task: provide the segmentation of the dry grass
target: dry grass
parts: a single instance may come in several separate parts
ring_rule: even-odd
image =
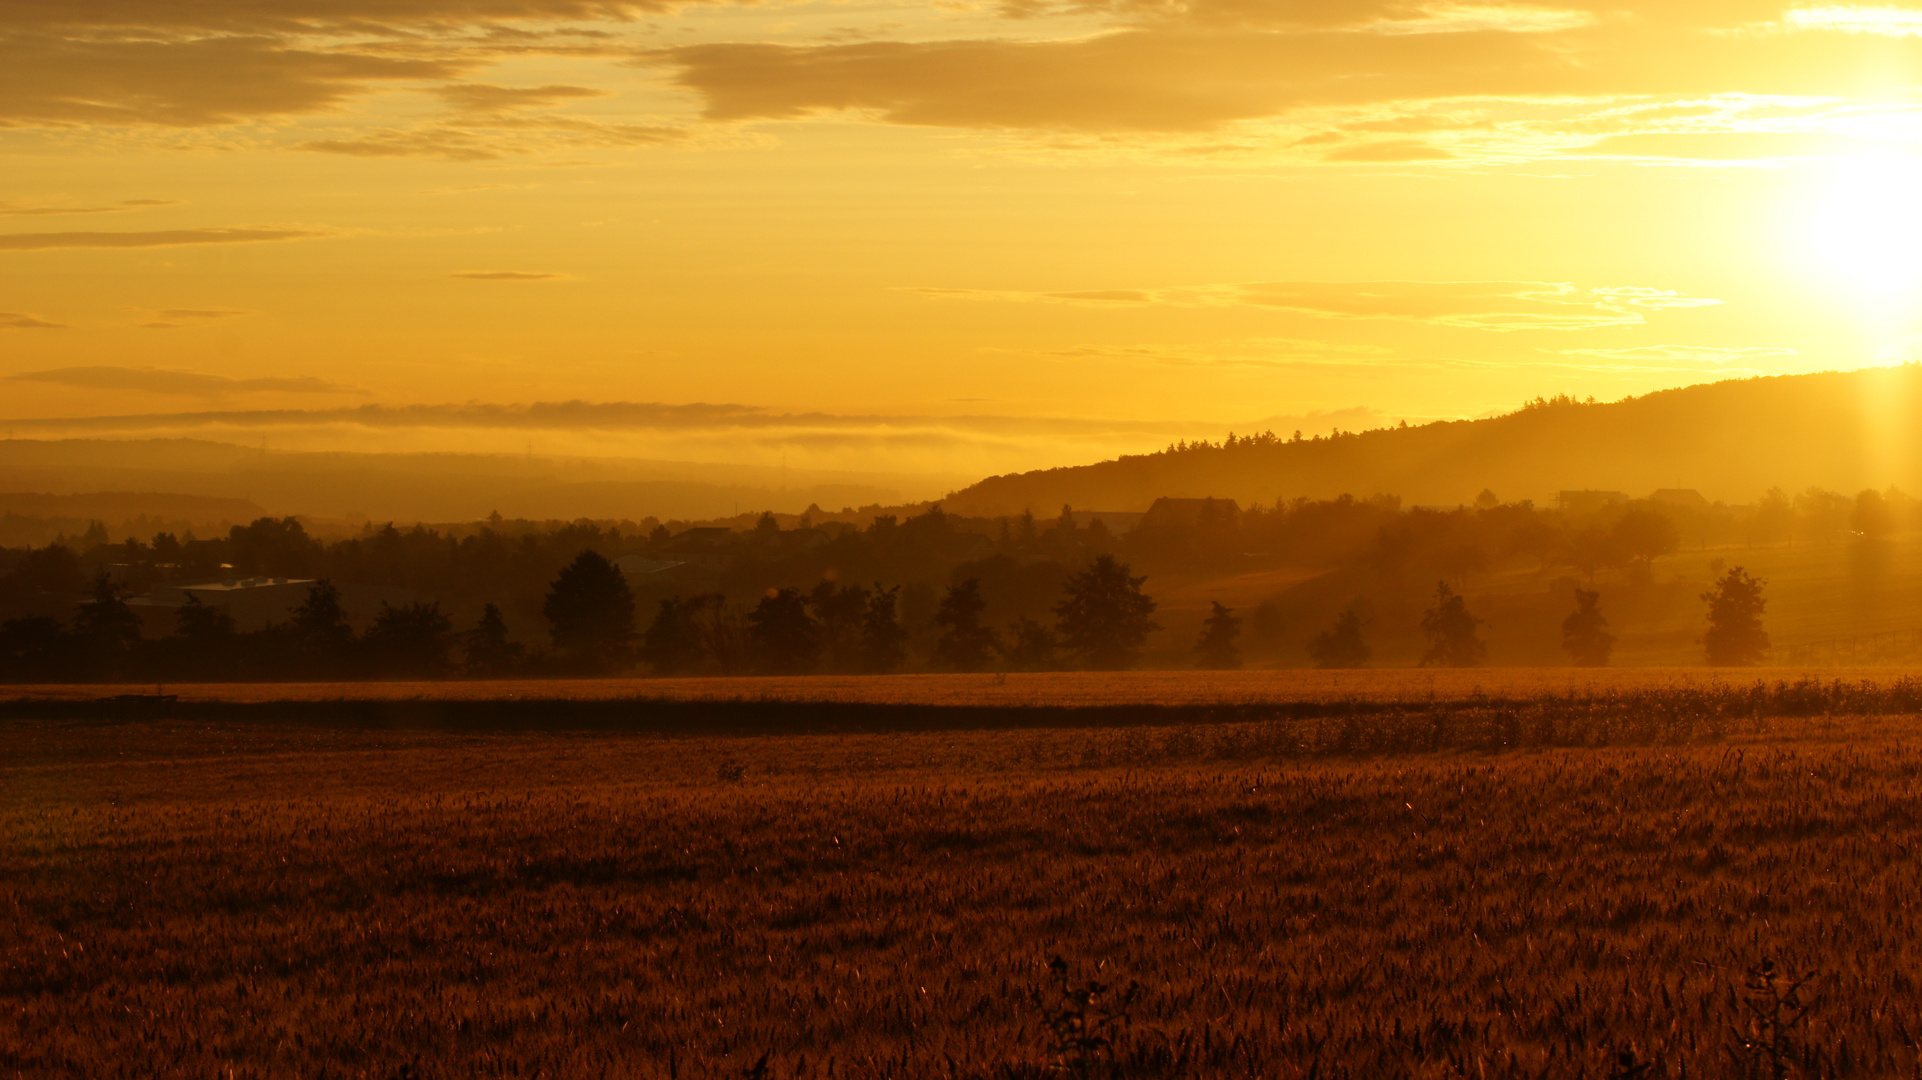
[[[595,701],[650,700],[718,702],[756,701],[984,707],[1095,707],[1119,705],[1195,706],[1354,701],[1365,702],[1451,701],[1480,696],[1507,698],[1744,687],[1759,682],[1835,681],[1881,685],[1922,677],[1922,668],[1847,669],[1823,668],[1692,668],[1538,668],[1079,672],[705,678],[638,678],[468,681],[168,684],[163,689],[184,701],[242,703],[362,701]],[[16,700],[84,701],[120,693],[154,693],[155,685],[62,684],[6,686],[3,696]]]
[[[1058,1074],[1060,988],[1046,963],[1065,957],[1070,981],[1141,987],[1090,1072],[1137,1076],[1605,1077],[1623,1049],[1663,1076],[1735,1076],[1744,969],[1764,956],[1819,973],[1820,1002],[1794,1041],[1796,1076],[1911,1076],[1917,1066],[1922,745],[1911,718],[1740,721],[1710,745],[1290,760],[1277,756],[1286,726],[1254,724],[734,739],[438,732],[172,722],[101,727],[19,719],[0,729],[0,1074],[34,1076],[668,1077],[777,1076],[1013,1078]]]

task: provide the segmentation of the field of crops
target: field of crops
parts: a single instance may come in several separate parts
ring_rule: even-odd
[[[0,699],[79,701],[120,694],[172,694],[184,701],[245,703],[363,701],[752,701],[989,707],[1092,707],[1116,705],[1185,706],[1303,702],[1457,700],[1470,697],[1525,698],[1552,695],[1689,690],[1816,679],[1885,685],[1922,676],[1916,668],[1524,668],[1323,670],[1301,669],[1220,671],[1184,670],[983,674],[837,675],[780,677],[394,681],[266,683],[18,685],[0,688]]]
[[[1307,1077],[1767,1076],[1772,1052],[1791,1076],[1913,1076],[1917,1068],[1922,745],[1914,717],[1753,716],[1694,726],[1636,729],[1607,748],[1302,755],[1284,723],[715,738],[597,732],[468,734],[307,724],[6,720],[0,731],[0,1075],[113,1077],[1032,1077],[1064,1075]],[[1757,1026],[1749,972],[1765,960],[1816,979],[1805,1023]]]

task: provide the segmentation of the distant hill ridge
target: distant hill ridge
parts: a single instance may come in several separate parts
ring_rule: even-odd
[[[1505,500],[1549,500],[1562,490],[1601,488],[1642,496],[1658,488],[1693,488],[1715,501],[1750,502],[1772,485],[1794,492],[1813,486],[1848,492],[1891,486],[1922,493],[1922,366],[1909,366],[1723,381],[1664,391],[1611,403],[1542,402],[1499,417],[1292,440],[1293,434],[1178,449],[1079,466],[992,477],[950,495],[942,504],[950,512],[972,515],[1055,514],[1064,504],[1087,510],[1141,511],[1161,496],[1235,498],[1245,505],[1298,497],[1393,494],[1414,505],[1470,503],[1486,487]]]

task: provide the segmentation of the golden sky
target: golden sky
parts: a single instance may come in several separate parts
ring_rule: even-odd
[[[1351,427],[1506,410],[1539,393],[1612,398],[1725,377],[1848,368],[1922,357],[1914,300],[1922,277],[1922,7],[1805,5],[1739,0],[1465,4],[1348,0],[636,3],[590,0],[0,0],[0,386],[19,434],[179,432],[307,445],[541,449],[970,474],[1078,461],[1251,426]]]

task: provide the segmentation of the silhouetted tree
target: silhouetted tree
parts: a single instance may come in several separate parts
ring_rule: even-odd
[[[1851,517],[1851,529],[1859,537],[1866,540],[1878,540],[1884,538],[1893,530],[1894,516],[1888,501],[1881,493],[1872,489],[1866,489],[1858,493]]]
[[[907,632],[896,615],[898,587],[883,589],[878,582],[869,594],[863,616],[860,649],[863,670],[872,673],[891,673],[900,669],[906,660]]]
[[[176,669],[175,677],[223,678],[232,674],[241,664],[241,639],[236,635],[234,619],[225,606],[204,604],[198,597],[190,595],[175,611],[175,629],[162,647],[161,656]]]
[[[984,670],[990,665],[998,642],[994,631],[981,623],[986,604],[981,592],[979,579],[970,577],[948,588],[934,617],[935,623],[941,628],[934,654],[934,661],[938,666],[958,672],[976,672]]]
[[[286,630],[296,654],[289,661],[304,674],[312,676],[337,676],[344,673],[353,643],[353,630],[348,624],[340,601],[338,588],[327,578],[312,583],[304,601],[295,611]]]
[[[764,511],[757,520],[752,535],[755,543],[765,546],[769,546],[779,541],[780,527],[778,521],[771,511]]]
[[[280,519],[261,518],[245,526],[234,526],[229,530],[228,555],[235,572],[241,575],[274,574],[289,576],[309,576],[319,568],[325,555],[324,547],[307,533],[298,519],[288,516]]]
[[[1576,666],[1605,666],[1609,663],[1615,638],[1608,630],[1608,621],[1599,611],[1599,592],[1578,589],[1574,592],[1578,608],[1565,619],[1562,625],[1563,635],[1563,646]]]
[[[1469,613],[1464,600],[1444,581],[1437,586],[1434,605],[1425,614],[1420,625],[1429,642],[1421,661],[1423,666],[1473,667],[1485,662],[1486,646],[1477,634],[1478,620]]]
[[[476,626],[462,635],[463,667],[467,674],[482,677],[496,677],[512,674],[519,666],[524,650],[520,643],[509,640],[503,614],[496,604],[489,602],[484,607]]]
[[[1307,646],[1308,652],[1319,668],[1328,669],[1360,668],[1366,665],[1373,655],[1363,636],[1364,621],[1356,607],[1351,606],[1339,615],[1333,625],[1315,636]]]
[[[1030,672],[1054,670],[1059,667],[1059,642],[1051,628],[1027,616],[1021,616],[1010,628],[1007,644],[1001,649],[1004,659],[1010,670]]]
[[[797,588],[769,590],[749,616],[749,641],[756,669],[769,674],[804,674],[816,669],[820,652],[820,627],[809,614],[806,600]]]
[[[827,670],[837,672],[856,672],[864,669],[863,636],[870,596],[866,588],[858,586],[838,586],[828,581],[821,581],[808,597],[808,604],[818,624]]]
[[[739,673],[747,669],[750,659],[748,627],[738,608],[728,602],[723,594],[711,593],[690,598],[682,604],[683,615],[694,628],[706,661],[723,675]]]
[[[453,640],[452,622],[436,601],[414,601],[397,608],[384,603],[362,642],[371,669],[382,674],[417,677],[431,677],[445,673],[450,664],[449,656]]]
[[[1195,650],[1199,668],[1220,670],[1237,669],[1243,666],[1237,643],[1242,620],[1233,614],[1233,610],[1214,600],[1210,615],[1203,625],[1203,629]]]
[[[88,666],[96,677],[110,677],[120,672],[141,640],[141,621],[126,602],[126,589],[102,569],[91,582],[89,599],[79,605],[74,619],[73,636],[86,657]]]
[[[1597,525],[1589,524],[1569,535],[1564,542],[1562,556],[1566,564],[1582,573],[1592,584],[1599,569],[1620,563],[1620,548],[1610,533]]]
[[[542,609],[550,624],[554,645],[566,652],[578,667],[591,671],[609,671],[625,664],[635,637],[634,599],[622,573],[607,559],[592,549],[581,552],[562,570],[551,585]]]
[[[700,598],[686,603],[678,596],[660,600],[655,615],[642,637],[641,657],[656,674],[666,676],[680,675],[698,669],[705,652],[694,617],[702,604]]]
[[[1645,572],[1654,559],[1673,552],[1679,544],[1679,532],[1674,522],[1669,516],[1650,506],[1635,506],[1622,513],[1610,530],[1612,553],[1615,557],[1636,564]]]
[[[1795,516],[1792,502],[1787,494],[1778,487],[1771,487],[1758,502],[1751,532],[1752,542],[1770,543],[1781,540],[1791,541]]]
[[[1130,576],[1129,567],[1104,554],[1096,557],[1087,569],[1070,577],[1065,584],[1066,597],[1056,606],[1057,627],[1062,643],[1084,668],[1096,670],[1119,670],[1133,667],[1149,633],[1159,628],[1150,617],[1158,605],[1140,589],[1147,577]]]
[[[204,604],[197,596],[190,595],[175,611],[176,626],[173,635],[194,647],[211,649],[229,647],[235,631],[235,624],[230,611],[224,606]]]
[[[1769,647],[1769,637],[1762,627],[1761,617],[1767,603],[1761,592],[1766,582],[1746,573],[1741,566],[1727,571],[1710,590],[1700,595],[1708,606],[1708,627],[1702,639],[1707,661],[1711,666],[1751,666],[1761,663]]]

